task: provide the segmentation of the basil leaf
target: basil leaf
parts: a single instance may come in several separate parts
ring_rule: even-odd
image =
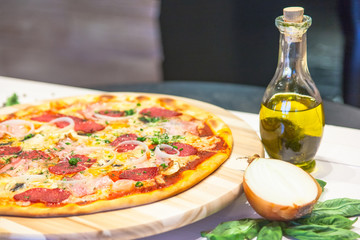
[[[284,234],[291,237],[301,240],[330,240],[328,239],[335,240],[348,240],[359,239],[360,235],[356,233],[346,229],[343,229],[329,226],[321,225],[317,225],[313,224],[315,225],[302,225],[293,227],[285,228],[284,230]]]
[[[315,180],[319,183],[319,184],[322,189],[322,191],[324,191],[324,187],[325,187],[327,183],[325,181],[318,179]]]
[[[357,220],[357,218],[353,220],[351,220],[343,216],[340,215],[328,216],[314,215],[307,218],[301,219],[297,221],[302,224],[312,225],[310,224],[324,225],[328,225],[334,227],[346,229],[350,229],[352,226]]]
[[[360,215],[360,200],[355,199],[343,198],[337,198],[339,199],[334,199],[325,201],[323,202],[319,202],[315,205],[311,215],[319,215],[326,216],[339,215],[347,217],[350,217]]]
[[[210,232],[203,232],[202,231],[201,236],[213,240],[224,240],[247,239],[251,239],[255,237],[258,233],[260,228],[259,223],[268,220],[254,219],[242,219],[244,220],[234,221],[230,221],[219,224],[217,227]]]
[[[279,223],[280,222],[272,222],[267,225],[261,228],[258,234],[257,239],[258,240],[281,240],[282,238],[282,229]]]
[[[12,106],[18,104],[19,104],[18,96],[15,92],[13,95],[7,98],[5,103],[3,104],[6,106]]]

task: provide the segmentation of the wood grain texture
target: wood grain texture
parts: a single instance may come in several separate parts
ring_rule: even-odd
[[[27,239],[31,238],[42,239],[131,239],[149,236],[184,226],[204,218],[222,209],[238,197],[242,192],[242,164],[238,157],[256,154],[264,156],[264,151],[260,140],[255,131],[250,128],[245,122],[224,109],[207,103],[185,98],[174,97],[215,114],[228,124],[233,134],[234,140],[233,152],[230,157],[219,169],[189,190],[170,198],[153,203],[131,208],[86,215],[65,217],[41,218],[10,217],[6,216],[0,217],[0,239]],[[8,107],[5,111],[10,111]]]

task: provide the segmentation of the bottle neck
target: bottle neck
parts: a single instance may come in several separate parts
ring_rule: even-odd
[[[292,79],[294,74],[303,74],[307,75],[309,74],[307,62],[307,48],[306,33],[299,37],[294,37],[285,33],[280,33],[279,52],[279,56],[277,69],[282,76],[289,79]]]

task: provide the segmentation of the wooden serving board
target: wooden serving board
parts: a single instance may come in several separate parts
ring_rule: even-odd
[[[242,192],[242,181],[243,173],[240,169],[243,161],[236,158],[243,156],[250,156],[254,154],[264,155],[264,150],[260,140],[255,131],[250,128],[245,122],[226,110],[210,104],[186,98],[171,96],[216,114],[226,122],[232,130],[234,141],[233,151],[229,159],[215,172],[189,190],[170,198],[150,204],[136,207],[93,214],[65,217],[41,218],[15,217],[0,216],[0,239],[119,239],[131,239],[144,237],[175,229],[189,224],[204,218],[222,209],[238,197]],[[6,113],[14,110],[7,107]]]

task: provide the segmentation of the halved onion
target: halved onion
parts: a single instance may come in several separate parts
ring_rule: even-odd
[[[50,121],[49,123],[63,122],[67,122],[70,124],[60,130],[65,131],[69,130],[74,129],[75,123],[73,119],[69,117],[60,117]]]
[[[257,213],[267,219],[272,220],[286,221],[299,218],[311,212],[314,205],[320,197],[322,191],[320,186],[312,176],[300,168],[290,163],[281,160],[260,158],[254,158],[250,163],[245,172],[243,179],[243,189],[250,204]]]
[[[0,129],[0,132],[5,133],[11,136],[19,138],[23,137],[33,132],[34,130],[34,125],[32,122],[24,120],[18,119],[12,119],[0,123],[0,127],[1,126],[6,128],[6,130],[2,129]],[[26,126],[30,129],[26,131],[23,131],[24,126]]]
[[[156,146],[155,151],[156,156],[160,158],[170,158],[176,156],[178,156],[180,153],[180,151],[172,146],[167,144],[160,144]],[[169,154],[161,150],[163,149],[168,149],[173,150],[177,153],[172,154]]]

